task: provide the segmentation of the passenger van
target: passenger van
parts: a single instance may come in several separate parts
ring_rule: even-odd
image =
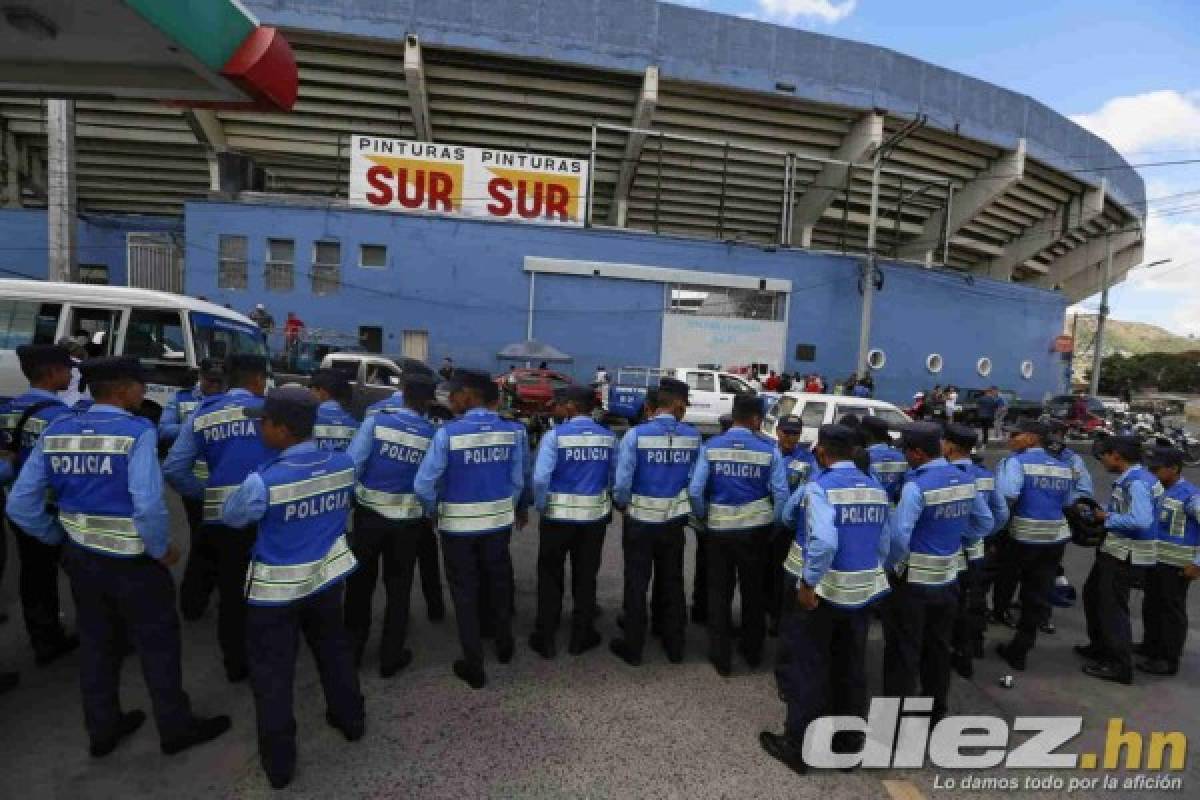
[[[12,398],[28,387],[14,350],[25,344],[54,344],[69,336],[84,345],[90,357],[123,355],[139,357],[148,374],[146,399],[160,411],[177,389],[192,385],[192,371],[205,357],[219,362],[235,352],[267,356],[265,337],[257,325],[244,315],[209,302],[170,293],[142,289],[27,280],[0,280],[0,397]]]

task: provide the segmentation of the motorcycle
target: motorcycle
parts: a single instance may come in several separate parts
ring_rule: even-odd
[[[1200,466],[1200,437],[1195,436],[1182,427],[1174,425],[1165,425],[1163,432],[1155,434],[1153,440],[1154,446],[1175,448],[1183,453],[1185,466],[1192,467]]]

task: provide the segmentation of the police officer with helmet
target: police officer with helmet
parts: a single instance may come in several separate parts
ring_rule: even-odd
[[[60,416],[46,428],[12,490],[6,512],[29,535],[48,546],[63,547],[64,564],[71,583],[82,644],[81,677],[85,722],[93,758],[106,756],[145,722],[143,711],[120,711],[119,679],[125,643],[130,641],[140,656],[145,682],[151,697],[163,754],[174,754],[223,734],[230,726],[229,716],[196,717],[182,688],[180,638],[170,566],[178,561],[180,551],[170,541],[161,473],[157,461],[157,434],[149,422],[132,414],[142,406],[146,380],[136,357],[90,359],[81,366],[95,402],[86,412]],[[56,518],[47,511],[44,500],[48,489],[57,497]]]
[[[554,658],[564,585],[564,563],[569,553],[571,561],[573,605],[568,653],[576,656],[598,645],[602,639],[594,627],[596,612],[596,578],[600,565],[606,528],[611,516],[611,487],[616,466],[615,438],[610,431],[594,422],[591,416],[596,398],[590,386],[570,386],[564,391],[562,406],[566,419],[542,436],[532,476],[534,503],[540,514],[540,535],[537,568],[537,625],[529,641],[530,647],[546,658]]]
[[[490,375],[472,370],[456,370],[451,380],[450,405],[457,418],[438,430],[414,480],[414,490],[427,512],[435,515],[441,535],[447,576],[454,602],[463,657],[452,665],[456,675],[475,690],[486,685],[480,624],[480,584],[487,585],[498,662],[507,663],[513,658],[514,646],[511,625],[513,585],[509,544],[524,481],[521,445],[515,430],[485,405],[491,383]]]
[[[720,676],[730,675],[732,658],[731,611],[734,588],[739,587],[741,598],[741,638],[738,649],[751,669],[759,666],[765,630],[765,599],[762,578],[771,530],[779,518],[789,496],[784,461],[775,443],[760,433],[762,419],[760,402],[756,396],[738,395],[733,404],[733,424],[729,431],[713,438],[700,449],[689,486],[690,501],[695,518],[706,521],[706,532],[702,544],[707,550],[709,605],[709,659]]]
[[[322,369],[314,373],[309,385],[310,389],[319,402],[317,419],[314,431],[314,438],[320,448],[343,451],[348,447],[357,430],[359,422],[346,408],[352,403],[352,387],[345,372],[334,369]]]

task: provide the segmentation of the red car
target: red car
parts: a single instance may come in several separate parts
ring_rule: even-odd
[[[570,377],[550,369],[518,368],[495,378],[503,395],[509,399],[507,403],[517,414],[531,414],[546,413],[550,410],[554,389],[572,385],[576,382]]]

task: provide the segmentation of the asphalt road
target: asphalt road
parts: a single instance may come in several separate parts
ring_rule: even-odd
[[[488,664],[488,688],[472,692],[450,674],[458,649],[452,621],[429,623],[418,590],[414,590],[413,665],[387,682],[378,677],[374,641],[362,675],[368,715],[368,736],[353,745],[325,725],[320,687],[310,657],[302,656],[295,695],[301,758],[291,797],[595,797],[880,798],[907,791],[945,798],[963,793],[934,786],[962,773],[938,768],[837,772],[799,777],[764,755],[756,742],[760,729],[780,730],[784,713],[771,673],[772,642],[764,667],[752,672],[736,661],[733,676],[721,679],[704,659],[704,632],[690,625],[686,663],[670,666],[659,648],[649,644],[643,667],[629,668],[602,647],[582,656],[545,661],[524,646],[533,618],[537,535],[532,527],[514,536],[519,651],[512,665]],[[79,701],[77,656],[42,669],[35,666],[19,619],[14,562],[0,582],[0,603],[13,617],[0,628],[0,667],[21,670],[21,687],[0,698],[0,798],[258,797],[272,794],[257,764],[253,703],[247,686],[226,684],[216,647],[213,611],[197,623],[184,623],[185,684],[199,713],[231,713],[234,729],[222,739],[176,757],[163,757],[151,723],[102,762],[88,758]],[[990,627],[988,657],[977,663],[974,681],[952,680],[951,714],[1019,715],[1084,715],[1084,733],[1068,752],[1097,752],[1108,717],[1123,717],[1128,730],[1184,731],[1191,743],[1200,742],[1200,653],[1198,591],[1191,594],[1193,629],[1180,675],[1167,680],[1140,675],[1132,688],[1103,683],[1083,675],[1070,645],[1084,641],[1082,608],[1055,611],[1058,634],[1042,638],[1012,690],[997,686],[1006,669],[989,648],[1009,631]],[[614,635],[622,583],[619,532],[615,525],[609,534],[598,588],[604,613],[598,626],[606,639]],[[123,672],[125,706],[150,710],[136,659],[128,659]],[[1070,547],[1065,564],[1072,582],[1081,589],[1093,553]],[[868,653],[873,688],[878,689],[883,639],[875,624]],[[971,796],[1065,797],[1064,791],[971,791]],[[1200,784],[1200,761],[1191,759],[1180,795],[1194,796]],[[1070,794],[1099,797],[1145,796],[1121,789]],[[1025,770],[992,770],[979,775],[1025,779]],[[1093,464],[1101,498],[1112,481]],[[1134,600],[1135,632],[1140,630],[1140,594]],[[1064,779],[1092,773],[1064,770],[1052,774]],[[65,615],[74,615],[64,580]]]

